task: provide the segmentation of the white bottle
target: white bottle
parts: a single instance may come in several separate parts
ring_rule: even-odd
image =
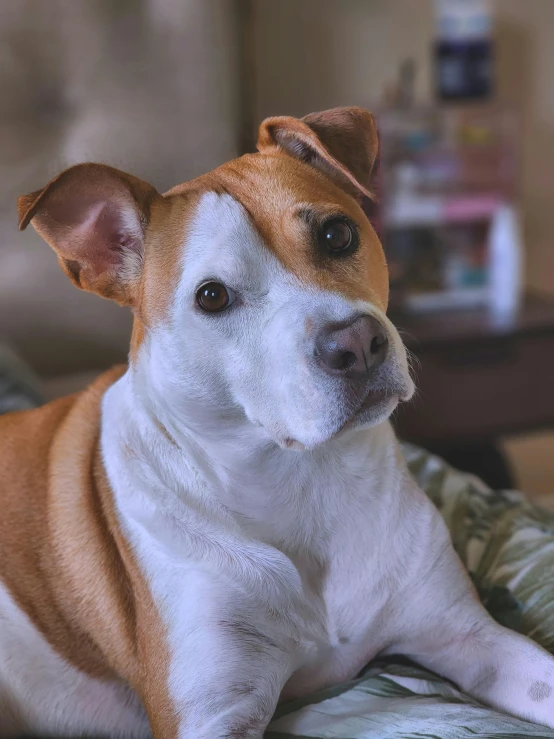
[[[510,205],[504,204],[499,206],[493,217],[489,234],[490,294],[490,308],[494,322],[500,325],[506,325],[512,323],[517,315],[521,301],[523,277],[523,252],[520,223],[516,209]]]

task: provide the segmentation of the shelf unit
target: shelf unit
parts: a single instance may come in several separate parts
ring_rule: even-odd
[[[382,238],[391,273],[391,299],[394,306],[419,311],[485,306],[489,298],[488,233],[491,222],[499,206],[506,203],[517,205],[518,195],[520,135],[518,118],[514,110],[502,105],[470,105],[381,110],[377,117],[380,134],[380,151],[374,186],[378,204],[373,220]]]

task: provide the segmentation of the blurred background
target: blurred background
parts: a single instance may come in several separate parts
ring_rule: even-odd
[[[554,0],[180,0],[6,0],[0,8],[0,345],[16,351],[39,377],[44,394],[50,398],[83,386],[95,373],[126,357],[131,319],[125,310],[75,289],[63,275],[52,252],[32,230],[17,233],[16,196],[40,188],[63,167],[85,160],[103,161],[150,181],[162,192],[254,147],[257,123],[270,114],[296,115],[341,105],[360,105],[375,112],[382,141],[374,179],[375,200],[366,209],[383,241],[391,270],[391,313],[413,355],[420,393],[395,419],[400,435],[436,451],[496,486],[520,486],[545,502],[554,503],[554,178]]]

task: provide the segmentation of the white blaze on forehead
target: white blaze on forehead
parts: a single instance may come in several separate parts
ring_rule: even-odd
[[[330,321],[343,320],[355,313],[370,313],[385,324],[388,332],[395,329],[378,307],[365,301],[351,300],[342,295],[319,288],[311,283],[303,283],[298,276],[288,272],[271,250],[266,247],[251,218],[243,205],[230,195],[206,191],[200,199],[188,230],[183,252],[182,278],[180,284],[181,299],[184,291],[190,292],[191,286],[210,279],[219,279],[230,287],[241,287],[256,294],[266,295],[269,291],[286,293],[288,299],[310,298],[305,304],[316,310],[326,305]]]
[[[354,302],[337,293],[326,291],[310,283],[305,283],[296,275],[288,271],[263,241],[244,206],[230,195],[207,192],[200,199],[188,230],[183,252],[182,275],[177,293],[178,309],[189,303],[195,289],[207,280],[217,280],[241,293],[246,302],[257,306],[260,312],[264,306],[269,315],[282,308],[293,312],[295,318],[303,322],[306,317],[323,321],[335,321],[346,320],[359,310]]]
[[[274,256],[266,249],[245,208],[230,195],[207,192],[200,199],[187,234],[184,251],[183,276],[188,285],[196,278],[200,280],[215,278],[224,278],[233,287],[233,283],[256,287],[285,272]]]
[[[239,243],[246,239],[254,241],[259,239],[249,220],[248,215],[243,206],[230,195],[211,192],[206,192],[199,199],[188,235],[186,257],[193,259],[202,256],[205,245],[210,244],[216,247],[235,242]]]

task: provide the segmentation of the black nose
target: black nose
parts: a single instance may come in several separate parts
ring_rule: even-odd
[[[366,378],[373,369],[383,362],[387,352],[387,337],[384,327],[374,318],[368,315],[363,315],[349,322],[329,324],[322,329],[315,340],[315,355],[319,359],[324,370],[330,374],[343,376],[350,379],[362,380]]]

